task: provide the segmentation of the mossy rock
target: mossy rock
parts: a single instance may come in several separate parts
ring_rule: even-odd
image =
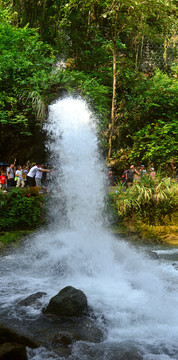
[[[66,286],[68,287],[63,288],[59,293],[52,298],[51,299],[48,305],[43,311],[45,313],[53,314],[59,316],[64,316],[68,317],[75,316],[80,316],[86,312],[87,310],[87,299],[84,293],[80,290],[76,289],[71,286]]]

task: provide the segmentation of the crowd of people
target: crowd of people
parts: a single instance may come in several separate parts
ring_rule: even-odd
[[[25,165],[23,166],[19,165],[15,167],[15,164],[9,164],[11,165],[6,167],[2,166],[0,168],[0,188],[3,192],[7,192],[9,188],[16,187],[22,187],[22,188],[27,186],[31,187],[35,186],[39,188],[41,191],[42,187],[42,177],[44,173],[48,173],[52,171],[52,169],[46,169],[44,168],[44,164],[36,164],[30,167]]]
[[[141,178],[148,175],[149,179],[154,179],[156,175],[156,173],[153,167],[150,168],[149,173],[147,173],[147,171],[144,165],[138,166],[135,169],[134,165],[131,165],[129,169],[125,170],[122,179],[123,185],[130,186],[134,185],[133,184],[133,181],[137,183],[139,183],[141,180]]]
[[[0,166],[0,188],[3,192],[7,192],[8,189],[14,187],[24,187],[28,186],[30,187],[37,186],[41,191],[42,187],[42,180],[44,180],[43,174],[46,174],[52,171],[52,169],[46,169],[43,164],[38,163],[30,167],[25,165],[21,166],[22,165],[15,166],[15,164],[9,164],[11,165],[6,167],[4,166]],[[153,167],[150,167],[148,173],[144,165],[136,166],[132,165],[127,169],[125,169],[121,178],[121,182],[125,188],[132,186],[133,182],[138,183],[141,181],[142,177],[147,176],[151,179],[155,179],[156,173]],[[113,174],[112,170],[108,171],[108,176],[110,181],[110,185],[114,186],[117,182]],[[178,181],[178,166],[174,166],[176,181]]]
[[[148,179],[154,179],[156,175],[155,169],[152,167],[151,166],[149,171],[148,173],[144,165],[139,166],[135,167],[134,165],[129,165],[131,166],[127,169],[125,169],[122,175],[121,180],[121,182],[125,188],[129,187],[133,185],[133,182],[138,183],[141,181],[142,177],[147,176],[150,178]],[[111,186],[115,185],[115,180],[112,171],[110,170],[108,174],[110,180],[110,184]]]

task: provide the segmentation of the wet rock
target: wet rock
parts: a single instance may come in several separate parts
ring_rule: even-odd
[[[176,263],[171,264],[173,265],[176,270],[178,270],[178,264]]]
[[[86,312],[87,312],[87,299],[85,294],[80,290],[74,288],[70,286],[66,286],[68,287],[63,288],[59,293],[52,298],[51,299],[48,305],[43,311],[45,313],[53,314],[58,316],[73,317],[80,316]]]
[[[59,334],[66,334],[75,341],[80,341],[80,340],[97,343],[101,342],[103,339],[103,332],[101,326],[98,325],[96,321],[85,316],[79,317],[63,317],[61,318],[53,316],[54,317],[43,317],[39,318],[35,321],[33,321],[33,330],[31,327],[30,332],[36,335],[35,337],[40,339],[41,344],[46,343],[49,339],[51,343],[56,335],[58,337]]]
[[[0,344],[9,343],[14,343],[26,346],[33,348],[37,348],[39,345],[39,344],[30,338],[21,334],[13,329],[2,324],[0,324]]]
[[[65,332],[61,332],[57,334],[56,333],[52,340],[50,348],[61,356],[65,358],[67,358],[71,355],[72,347],[71,347],[74,341],[74,339],[71,334]]]
[[[23,345],[16,344],[12,343],[5,343],[0,345],[0,359],[3,360],[28,360],[28,359],[26,351],[26,347]]]
[[[56,322],[52,322],[50,326],[52,330],[51,332],[50,327],[46,329],[42,343],[45,347],[56,352],[62,357],[67,358],[71,353],[73,345],[79,341],[86,341],[87,343],[91,342],[92,344],[101,342],[103,339],[103,333],[102,331],[93,320],[85,317],[67,318],[67,317],[56,327]]]
[[[85,317],[79,320],[81,321],[78,324],[78,328],[76,334],[77,335],[73,334],[73,336],[78,340],[84,340],[89,342],[98,343],[102,341],[104,336],[103,331],[99,327],[96,322],[90,319],[90,318]],[[78,338],[77,336],[78,333]]]
[[[71,345],[74,340],[71,334],[65,332],[61,332],[61,333],[56,334],[54,337],[52,342],[54,346],[67,346]]]
[[[18,302],[18,306],[29,306],[33,305],[40,306],[40,304],[38,300],[40,298],[45,295],[47,294],[44,292],[38,292],[34,294],[33,294],[22,300]]]
[[[97,318],[92,311],[87,305],[87,298],[83,292],[69,286],[60,291],[55,297],[51,299],[47,307],[48,311],[42,311],[40,315],[33,319],[25,315],[22,322],[17,316],[13,321],[13,326],[11,323],[11,328],[3,326],[0,326],[0,337],[3,344],[8,343],[10,347],[18,346],[28,347],[27,353],[31,347],[32,352],[37,351],[42,347],[48,351],[54,352],[59,356],[66,359],[70,356],[72,356],[73,346],[79,342],[85,342],[94,344],[99,343],[103,340],[104,334],[101,325],[97,323]],[[27,298],[19,302],[19,309],[17,306],[17,311],[21,311],[21,306],[27,306],[32,304],[45,293],[37,293],[31,295]],[[60,300],[56,302],[56,296],[58,300],[58,294]],[[30,334],[30,338],[28,338],[28,334]],[[13,360],[16,360],[15,355]],[[20,355],[18,360],[21,360]],[[19,330],[17,332],[14,328]]]
[[[89,344],[83,343],[77,343],[74,349],[73,348],[73,353],[74,357],[72,357],[72,359],[79,360],[83,357],[83,358],[87,358],[87,360],[101,360],[105,359],[110,360],[143,360],[143,355],[141,351],[139,349],[139,345],[137,348],[137,344],[128,341],[118,344],[114,344],[104,343],[90,346]]]
[[[8,327],[2,324],[0,324],[0,359],[3,360],[28,360],[27,356],[26,349],[27,346],[31,348],[37,348],[39,345],[34,341],[29,338],[18,333],[15,330]]]
[[[159,259],[159,257],[157,253],[153,251],[149,250],[146,251],[146,252],[149,257],[149,258],[154,259]]]

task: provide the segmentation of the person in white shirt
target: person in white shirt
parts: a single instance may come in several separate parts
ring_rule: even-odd
[[[35,176],[35,182],[37,187],[41,188],[42,186],[41,180],[42,178],[43,172],[42,172],[39,170],[44,168],[44,165],[40,165],[42,166],[39,168],[38,169]]]
[[[24,183],[22,175],[22,167],[19,165],[17,168],[16,172],[15,173],[16,187],[20,187],[20,186],[24,187],[25,184]]]
[[[36,164],[38,165],[33,166],[30,170],[27,175],[27,186],[32,187],[34,187],[36,185],[35,182],[35,178],[37,171],[42,172],[42,173],[45,172],[50,172],[53,170],[49,169],[43,169],[41,166],[41,164]]]

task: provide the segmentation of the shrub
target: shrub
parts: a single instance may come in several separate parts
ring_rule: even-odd
[[[42,217],[44,214],[43,200],[44,202],[43,195],[39,194],[38,189],[34,188],[26,188],[24,189],[14,189],[10,190],[7,194],[0,193],[0,230],[9,229],[14,229],[21,228],[19,229],[33,228],[37,226],[41,221]]]
[[[122,185],[119,186],[117,193],[111,193],[110,195],[113,201],[113,205],[117,212],[118,217],[125,219],[132,219],[141,220],[150,225],[160,224],[164,224],[168,216],[171,220],[171,215],[176,212],[177,208],[177,202],[178,188],[177,184],[171,181],[169,182],[163,179],[159,183],[155,180],[149,180],[147,179],[142,182],[134,185],[125,191]]]

